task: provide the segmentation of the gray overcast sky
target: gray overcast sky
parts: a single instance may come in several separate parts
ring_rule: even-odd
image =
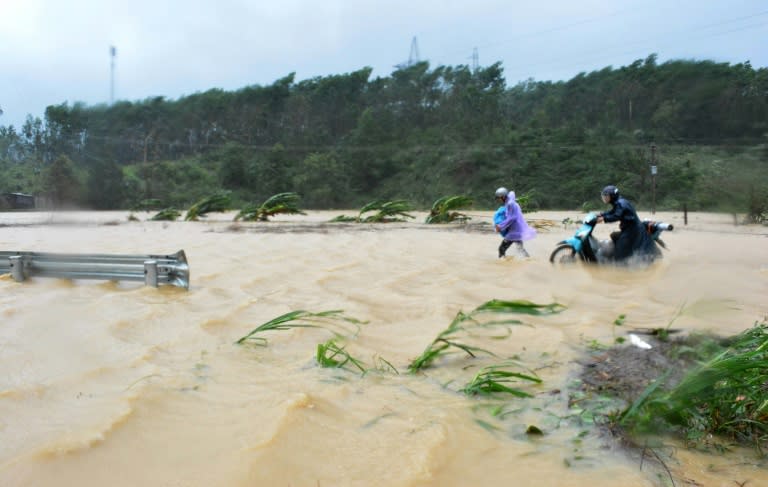
[[[373,77],[390,75],[395,65],[409,60],[413,37],[417,39],[419,58],[435,65],[472,65],[472,53],[476,47],[480,66],[502,61],[508,86],[529,78],[540,80],[566,80],[583,71],[623,66],[655,52],[661,62],[676,58],[735,63],[750,61],[755,68],[768,67],[768,0],[755,0],[361,0],[0,0],[0,109],[0,125],[22,126],[27,114],[42,118],[47,105],[81,101],[91,105],[110,102],[110,46],[116,46],[114,98],[135,101],[158,95],[173,99],[214,88],[234,90],[250,85],[268,85],[294,71],[297,81],[373,67]]]

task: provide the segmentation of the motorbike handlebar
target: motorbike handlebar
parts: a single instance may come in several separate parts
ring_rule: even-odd
[[[664,222],[659,222],[658,224],[657,222],[657,227],[662,230],[668,231],[672,231],[674,228],[673,224],[663,223]]]

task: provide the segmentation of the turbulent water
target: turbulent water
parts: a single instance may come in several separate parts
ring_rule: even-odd
[[[633,271],[599,268],[553,269],[547,258],[557,242],[575,231],[561,223],[565,217],[578,218],[578,212],[530,214],[531,221],[554,223],[526,245],[531,258],[497,259],[498,236],[491,231],[490,212],[473,212],[470,225],[423,226],[423,213],[410,222],[393,224],[327,224],[338,212],[315,212],[264,223],[232,223],[232,214],[215,214],[203,222],[128,221],[127,213],[0,213],[0,250],[82,253],[163,254],[185,250],[191,269],[191,289],[146,287],[136,283],[33,278],[18,284],[8,275],[0,277],[0,486],[437,486],[502,485],[614,487],[667,485],[662,474],[613,447],[568,407],[568,386],[586,349],[595,343],[609,344],[632,328],[672,326],[688,331],[740,332],[768,315],[768,229],[758,226],[735,226],[729,215],[692,214],[686,227],[680,214],[656,214],[656,218],[675,223],[677,230],[665,235],[670,251],[651,269]],[[516,316],[524,322],[501,340],[479,335],[474,343],[498,356],[450,354],[419,374],[408,374],[407,367],[457,316],[493,299],[562,303],[568,309],[553,316]],[[293,310],[338,310],[367,323],[339,343],[372,370],[366,374],[317,366],[316,347],[334,336],[325,328],[299,328],[265,333],[267,347],[234,345],[234,341],[266,321]],[[665,461],[678,485],[768,485],[768,472],[748,449],[722,455],[675,449]],[[540,385],[518,384],[534,398],[481,399],[458,392],[480,368],[511,356],[544,380]],[[532,424],[545,432],[539,437],[524,434]],[[606,237],[612,228],[601,224],[595,232]],[[626,316],[622,330],[612,324],[621,314]]]

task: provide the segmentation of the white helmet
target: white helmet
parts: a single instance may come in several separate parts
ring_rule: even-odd
[[[506,199],[506,198],[509,193],[508,189],[504,187],[500,187],[496,190],[495,194],[496,198],[502,198]]]

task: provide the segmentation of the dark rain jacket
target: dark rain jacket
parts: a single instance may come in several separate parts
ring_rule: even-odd
[[[609,223],[619,221],[620,234],[616,240],[615,238],[614,259],[618,261],[624,260],[634,255],[645,257],[651,257],[656,253],[655,245],[652,239],[645,229],[635,210],[629,201],[620,196],[612,203],[612,210],[601,213],[605,222]]]

